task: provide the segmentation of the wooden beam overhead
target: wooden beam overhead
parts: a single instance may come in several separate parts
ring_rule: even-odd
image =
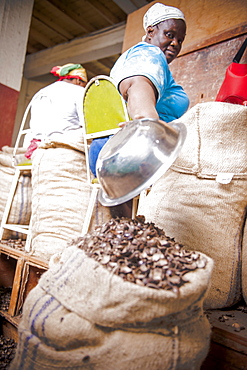
[[[32,37],[37,43],[41,44],[47,48],[53,47],[55,44],[55,43],[51,41],[51,39],[47,37],[38,31],[34,28],[32,28],[32,31],[30,33],[30,37]]]
[[[129,14],[138,9],[137,8],[132,2],[133,1],[127,0],[112,0],[127,14]]]
[[[95,75],[103,74],[108,75],[110,71],[110,69],[100,62],[98,61],[93,64],[86,64],[88,63],[83,64],[87,72],[89,79],[92,76],[97,76]]]
[[[89,5],[93,7],[95,11],[99,13],[101,16],[102,17],[110,23],[111,25],[114,24],[118,23],[121,20],[118,18],[111,12],[98,1],[96,0],[85,0]]]
[[[148,3],[147,1],[143,0],[138,0],[134,1],[128,0],[112,0],[127,14],[129,14],[143,6],[147,5]]]
[[[38,49],[29,44],[27,46],[27,51],[26,49],[27,53],[28,54],[34,53],[39,51],[38,50]]]
[[[37,30],[41,29],[45,29],[46,30],[46,34],[50,35],[51,37],[55,37],[61,39],[61,42],[65,42],[70,40],[72,38],[68,38],[59,33],[55,30],[46,24],[42,22],[37,18],[34,15],[32,18],[32,24],[33,28]],[[41,33],[40,30],[39,32]],[[50,46],[52,46],[51,44]],[[42,27],[39,27],[40,26]]]
[[[120,55],[120,53],[112,57],[104,58],[100,59],[99,62],[101,63],[107,68],[111,69],[113,65],[116,61]]]
[[[65,40],[69,40],[73,39],[73,34],[66,30],[61,26],[56,23],[45,15],[35,9],[33,9],[33,19],[35,19],[41,22],[48,27],[59,34],[60,36],[65,38]]]
[[[68,7],[68,10],[66,7],[66,12],[62,11],[64,10],[59,9],[59,7],[54,5],[50,2],[46,0],[42,0],[42,3],[45,7],[49,13],[54,14],[54,16],[55,18],[56,14],[58,15],[61,22],[64,18],[64,21],[69,22],[72,24],[74,24],[84,32],[91,32],[95,30],[91,28],[93,27],[89,27],[92,29],[87,28],[88,25],[86,21],[84,22],[82,22],[81,16],[79,22],[75,19],[76,17],[70,12]]]
[[[65,14],[69,17],[79,25],[83,28],[84,32],[89,33],[93,32],[97,30],[91,23],[89,23],[87,19],[80,14],[77,14],[77,12],[73,11],[72,6],[69,1],[66,1],[66,5],[64,1],[58,0],[50,0],[54,7],[55,7],[60,11]]]
[[[50,71],[53,66],[58,65],[65,64],[69,62],[75,62],[86,63],[108,57],[116,54],[121,53],[125,30],[125,22],[123,22],[114,27],[108,28],[103,31],[102,29],[100,33],[96,32],[86,37],[78,38],[69,42],[61,44],[27,56],[24,67],[24,77],[28,79],[34,79],[39,76],[46,74]]]

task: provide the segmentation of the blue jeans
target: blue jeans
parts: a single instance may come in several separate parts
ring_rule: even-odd
[[[89,166],[91,171],[95,177],[97,177],[96,172],[96,163],[98,158],[99,152],[100,152],[102,148],[112,135],[106,137],[94,139],[91,144],[89,150]]]

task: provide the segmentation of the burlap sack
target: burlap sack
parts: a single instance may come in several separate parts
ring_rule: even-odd
[[[72,238],[76,238],[81,235],[83,224],[87,209],[91,190],[86,178],[86,166],[84,148],[82,141],[73,142],[68,140],[68,135],[66,135],[67,139],[47,142],[36,150],[32,157],[32,215],[31,236],[32,240],[31,249],[31,253],[48,261],[53,254],[63,251]],[[93,228],[97,225],[107,221],[111,218],[109,208],[101,206],[99,202],[97,202],[94,210],[91,228]]]
[[[60,263],[47,271],[41,278],[38,284],[29,294],[24,304],[23,317],[19,327],[19,341],[16,355],[11,367],[12,370],[70,369],[127,370],[148,370],[175,369],[188,370],[199,369],[208,352],[210,337],[210,325],[202,310],[203,301],[209,284],[213,263],[211,259],[205,256],[207,260],[206,267],[186,274],[187,283],[182,286],[178,295],[171,291],[154,289],[140,286],[123,280],[92,259],[85,256],[84,251],[73,246],[64,251]]]
[[[246,143],[247,131],[247,108],[243,106],[217,102],[199,103],[191,109],[179,120],[187,126],[187,138],[180,154],[169,171],[158,181],[153,185],[150,192],[143,202],[140,202],[138,213],[143,214],[148,222],[153,222],[159,227],[165,229],[168,235],[184,245],[189,249],[197,249],[214,259],[215,267],[213,272],[211,288],[205,302],[205,308],[219,308],[228,307],[238,302],[241,297],[241,262],[242,234],[246,215],[247,195],[247,147]]]
[[[13,201],[8,220],[8,224],[19,224],[28,225],[29,223],[31,212],[31,173],[26,173],[21,176],[17,186],[16,192]],[[14,167],[12,165],[13,148],[4,145],[0,154],[0,221],[2,221],[3,212],[4,212],[10,189],[15,171]],[[5,229],[3,234],[2,239],[16,239],[20,238],[25,239],[26,235],[24,234],[8,230]],[[24,150],[19,149],[17,159],[20,157],[23,157]]]
[[[244,299],[246,304],[247,304],[247,229],[246,214],[245,217],[245,223],[243,235],[242,250],[242,270],[241,268],[242,274],[242,290]],[[247,213],[247,209],[246,207],[246,211]]]

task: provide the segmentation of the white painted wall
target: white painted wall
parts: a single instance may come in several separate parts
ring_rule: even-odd
[[[0,0],[0,66],[1,64],[0,73],[0,83],[15,90],[20,91],[26,52],[27,43],[33,7],[34,0]]]

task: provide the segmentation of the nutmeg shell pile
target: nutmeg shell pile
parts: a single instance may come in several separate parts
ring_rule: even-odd
[[[108,222],[98,227],[91,233],[79,238],[76,242],[77,247],[83,249],[87,256],[93,258],[101,264],[111,272],[118,275],[126,281],[151,288],[172,290],[177,293],[180,287],[186,283],[186,273],[206,266],[206,259],[197,252],[187,250],[173,239],[166,236],[164,231],[154,225],[154,223],[145,222],[144,216],[139,216],[135,219],[119,218],[112,219]]]

